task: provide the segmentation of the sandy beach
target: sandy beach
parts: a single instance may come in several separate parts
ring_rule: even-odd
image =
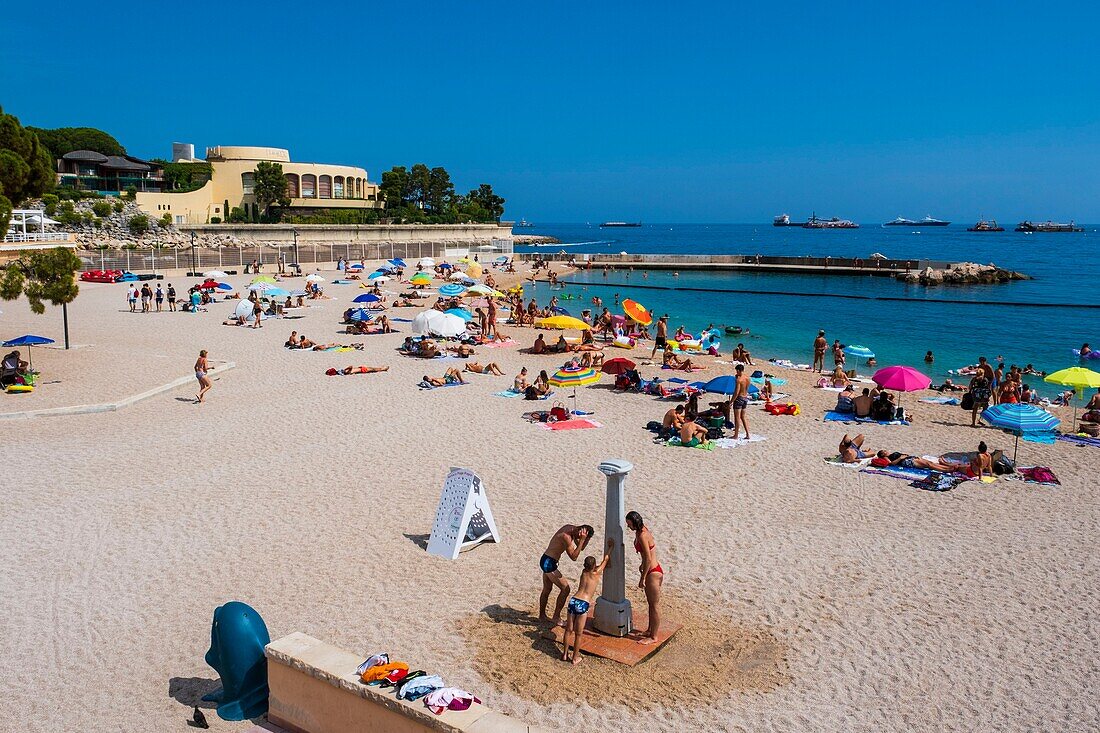
[[[521,353],[534,340],[534,329],[503,326],[518,345],[477,349],[476,362],[498,361],[507,377],[468,375],[469,386],[422,391],[415,384],[462,361],[421,361],[396,352],[411,324],[395,321],[399,334],[346,336],[339,320],[359,287],[332,285],[295,319],[265,321],[262,329],[222,326],[236,302],[214,303],[207,313],[131,314],[123,285],[84,284],[69,311],[73,350],[33,349],[43,386],[31,396],[0,395],[0,413],[116,400],[188,376],[200,348],[237,367],[218,376],[205,404],[194,405],[194,382],[115,412],[3,421],[7,492],[0,509],[0,677],[0,731],[183,730],[193,702],[218,685],[205,661],[213,609],[229,600],[245,601],[262,614],[274,639],[298,630],[365,655],[385,650],[478,695],[488,705],[553,731],[617,724],[622,730],[837,731],[1079,731],[1100,729],[1099,564],[1095,556],[1100,514],[1094,495],[1098,448],[1021,443],[1019,464],[1050,466],[1062,482],[1056,489],[1016,481],[968,482],[946,493],[918,490],[904,481],[827,465],[848,425],[821,422],[837,395],[813,388],[806,372],[760,367],[783,378],[801,416],[774,416],[750,407],[750,427],[766,441],[710,451],[665,447],[643,428],[675,403],[610,390],[610,377],[578,394],[603,428],[555,432],[527,423],[520,415],[553,403],[496,398],[520,368],[555,370],[564,357]],[[591,523],[602,543],[604,479],[595,467],[607,457],[631,460],[627,506],[642,513],[656,538],[663,567],[666,614],[685,628],[651,660],[631,669],[593,658],[574,669],[537,633],[538,558],[563,522]],[[424,552],[442,482],[450,466],[469,467],[483,478],[503,542],[474,548],[452,563]],[[1011,453],[1013,438],[990,428],[972,429],[962,409],[919,402],[916,393],[901,399],[915,416],[912,426],[860,425],[869,446],[919,455],[974,450],[979,439]],[[2,336],[37,333],[61,340],[60,309],[36,316],[22,301],[3,303]],[[362,342],[364,350],[341,353],[284,350],[291,329],[319,342]],[[360,364],[391,367],[387,373],[328,377],[324,370]],[[705,357],[704,380],[734,369]],[[228,723],[207,712],[213,730],[243,730],[248,725]],[[648,349],[610,350],[608,356],[648,357]],[[421,308],[390,310],[390,317],[412,318]],[[565,562],[562,569],[575,584],[580,564]],[[807,314],[807,352],[818,327]],[[645,377],[661,374],[659,365],[640,367]],[[633,588],[634,607],[645,609],[644,596]],[[182,292],[191,279],[168,276]],[[1067,423],[1071,410],[1052,408]]]

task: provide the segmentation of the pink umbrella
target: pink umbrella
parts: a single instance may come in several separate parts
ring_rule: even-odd
[[[926,389],[930,386],[931,382],[930,378],[912,367],[902,366],[890,366],[877,370],[872,378],[881,388],[903,392],[908,392]]]

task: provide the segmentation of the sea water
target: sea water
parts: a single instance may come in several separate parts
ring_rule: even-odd
[[[617,268],[605,275],[600,267],[571,276],[565,292],[581,296],[587,308],[597,294],[614,311],[615,296],[637,300],[657,314],[668,313],[671,332],[682,323],[693,334],[711,324],[739,326],[750,331],[743,336],[722,335],[724,352],[742,341],[755,359],[784,358],[803,363],[812,360],[812,341],[823,328],[829,341],[866,346],[876,353],[878,365],[905,364],[918,367],[937,380],[981,357],[1052,371],[1078,363],[1071,350],[1086,342],[1100,349],[1100,255],[1100,229],[1088,225],[1083,233],[969,233],[964,225],[919,229],[870,225],[856,230],[814,230],[766,225],[702,225],[646,224],[637,228],[600,229],[597,225],[560,224],[517,231],[556,237],[566,246],[517,247],[518,252],[617,254],[729,254],[867,258],[876,251],[892,259],[923,259],[991,264],[1033,276],[1031,280],[996,285],[920,286],[880,277],[691,271],[678,273]],[[533,292],[542,304],[551,296],[547,285],[539,284]],[[580,315],[581,300],[560,303],[574,315]],[[897,297],[904,300],[862,300],[845,296]],[[848,357],[848,366],[868,371],[863,361]],[[935,363],[928,366],[923,359],[927,351],[934,351]],[[1056,388],[1043,384],[1047,395]]]

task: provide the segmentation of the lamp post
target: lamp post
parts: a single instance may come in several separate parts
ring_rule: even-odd
[[[298,241],[299,233],[296,229],[292,230],[294,241],[294,264],[297,270],[298,266],[299,268],[300,263],[298,247]]]
[[[624,487],[626,475],[633,469],[632,463],[619,459],[610,459],[601,463],[597,469],[606,476],[605,537],[612,541],[610,559],[604,574],[602,591],[595,606],[592,623],[596,629],[611,636],[625,637],[633,630],[631,603],[626,597],[625,550],[624,542],[625,530],[625,494]]]
[[[197,269],[196,266],[196,258],[195,245],[196,233],[193,231],[190,232],[191,242],[192,276],[193,276]]]

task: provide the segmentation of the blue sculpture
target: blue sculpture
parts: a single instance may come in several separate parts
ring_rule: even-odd
[[[266,625],[258,613],[244,602],[231,601],[217,608],[214,613],[211,631],[211,646],[204,659],[220,676],[222,687],[203,697],[204,701],[216,702],[218,716],[227,721],[239,721],[259,717],[267,712],[269,692],[266,660],[264,649],[270,638]]]

